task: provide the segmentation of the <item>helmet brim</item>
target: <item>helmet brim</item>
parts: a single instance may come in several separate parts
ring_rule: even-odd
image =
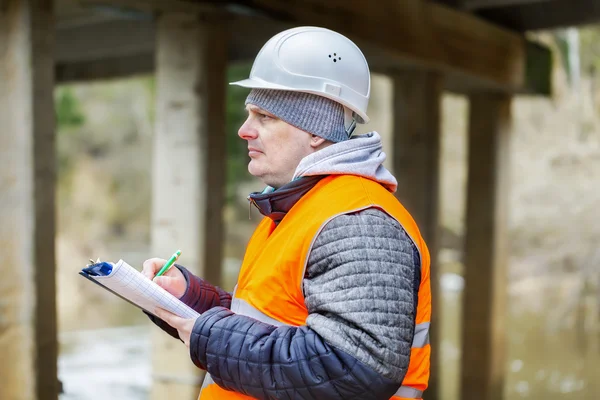
[[[282,85],[280,85],[254,78],[250,78],[228,83],[231,85],[239,86],[247,88],[267,89],[274,90],[283,90],[309,93],[328,98],[343,105],[356,113],[356,119],[357,123],[364,124],[368,123],[370,119],[367,115],[354,109],[350,104],[347,104],[338,98],[333,96],[329,96],[325,93],[312,90],[304,90],[296,88],[292,88]]]

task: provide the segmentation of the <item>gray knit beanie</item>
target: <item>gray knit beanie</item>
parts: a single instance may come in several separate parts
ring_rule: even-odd
[[[344,108],[341,104],[327,98],[309,93],[266,89],[252,89],[246,100],[246,104],[252,104],[261,108],[287,123],[306,132],[316,135],[332,142],[339,142],[349,139],[344,124]]]

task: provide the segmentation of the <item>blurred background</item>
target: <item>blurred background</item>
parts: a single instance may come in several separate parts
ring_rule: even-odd
[[[506,237],[504,275],[499,297],[506,302],[498,317],[503,320],[502,399],[600,399],[600,171],[600,28],[582,17],[582,27],[565,26],[527,30],[514,28],[515,35],[547,49],[552,61],[547,87],[515,91],[510,106],[511,121],[506,202]],[[157,155],[154,149],[160,97],[160,76],[142,69],[114,77],[95,76],[91,79],[58,79],[53,92],[55,114],[56,216],[56,297],[58,344],[58,377],[61,383],[60,400],[137,399],[162,398],[152,391],[157,381],[168,385],[169,377],[155,374],[156,356],[153,351],[157,330],[138,310],[84,280],[77,273],[90,258],[114,261],[121,259],[138,268],[149,257],[167,258],[176,248],[156,253],[160,247],[153,243],[153,215],[158,203],[153,202]],[[465,251],[469,162],[469,91],[445,89],[439,99],[439,160],[438,223],[436,228],[438,296],[437,308],[439,369],[436,395],[433,399],[460,400],[461,364],[464,313]],[[248,90],[227,85],[224,100],[225,169],[224,173],[222,262],[216,267],[222,288],[233,289],[247,242],[260,217],[245,199],[250,192],[262,190],[262,184],[247,173],[247,144],[236,135],[245,117],[244,102]],[[373,72],[370,111],[371,123],[360,128],[363,133],[374,129],[383,136],[388,168],[394,170],[394,135],[401,134],[394,97],[398,84],[387,73]],[[227,64],[223,78],[231,82],[248,76],[253,56]],[[457,12],[503,24],[493,9],[461,8],[449,3]],[[136,21],[153,14],[143,5],[129,16],[119,7],[118,18]],[[114,15],[114,8],[79,3],[94,9],[95,15]],[[592,2],[569,2],[575,7],[587,7],[600,16]],[[198,262],[185,256],[193,249],[183,248],[182,264]],[[9,243],[0,241],[0,253],[13,251]],[[180,157],[172,151],[162,165]],[[13,203],[0,201],[0,206],[8,207]],[[177,384],[197,386],[196,381]]]

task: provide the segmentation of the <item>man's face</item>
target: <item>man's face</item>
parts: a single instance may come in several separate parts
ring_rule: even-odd
[[[312,135],[284,122],[266,111],[249,103],[246,108],[248,114],[248,118],[238,131],[238,135],[248,142],[248,148],[250,160],[248,167],[250,174],[259,178],[267,185],[277,188],[282,186],[290,181],[301,159],[310,154],[314,151]]]

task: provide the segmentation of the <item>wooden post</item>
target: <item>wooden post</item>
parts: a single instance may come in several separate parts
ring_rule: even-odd
[[[415,219],[428,246],[431,256],[432,321],[430,335],[430,340],[432,347],[430,385],[424,396],[433,400],[438,398],[439,376],[440,364],[439,360],[440,344],[439,336],[438,279],[437,262],[438,242],[439,174],[440,150],[440,120],[443,85],[443,77],[436,73],[424,71],[407,71],[394,75],[394,106],[393,169],[398,182],[397,196]]]
[[[222,259],[222,207],[224,202],[225,174],[225,106],[227,54],[226,29],[223,18],[216,14],[197,15],[178,13],[169,13],[159,16],[157,23],[156,75],[157,81],[156,131],[155,136],[153,170],[152,246],[154,255],[166,258],[178,248],[183,252],[180,263],[212,283],[219,285]],[[194,366],[184,345],[156,329],[153,338],[153,399],[177,398],[192,399],[197,397],[201,384],[200,370]]]
[[[506,289],[507,259],[507,213],[509,164],[508,160],[511,126],[510,108],[511,99],[508,95],[494,94],[478,94],[470,96],[469,148],[465,251],[465,291],[463,297],[463,313],[461,399],[498,400],[503,398],[505,371],[506,333],[504,323],[507,298]]]
[[[55,286],[55,127],[53,98],[54,78],[53,46],[54,40],[53,0],[5,0],[0,2],[0,246],[0,368],[0,398],[14,400],[56,400],[58,396],[57,363],[57,338]]]

